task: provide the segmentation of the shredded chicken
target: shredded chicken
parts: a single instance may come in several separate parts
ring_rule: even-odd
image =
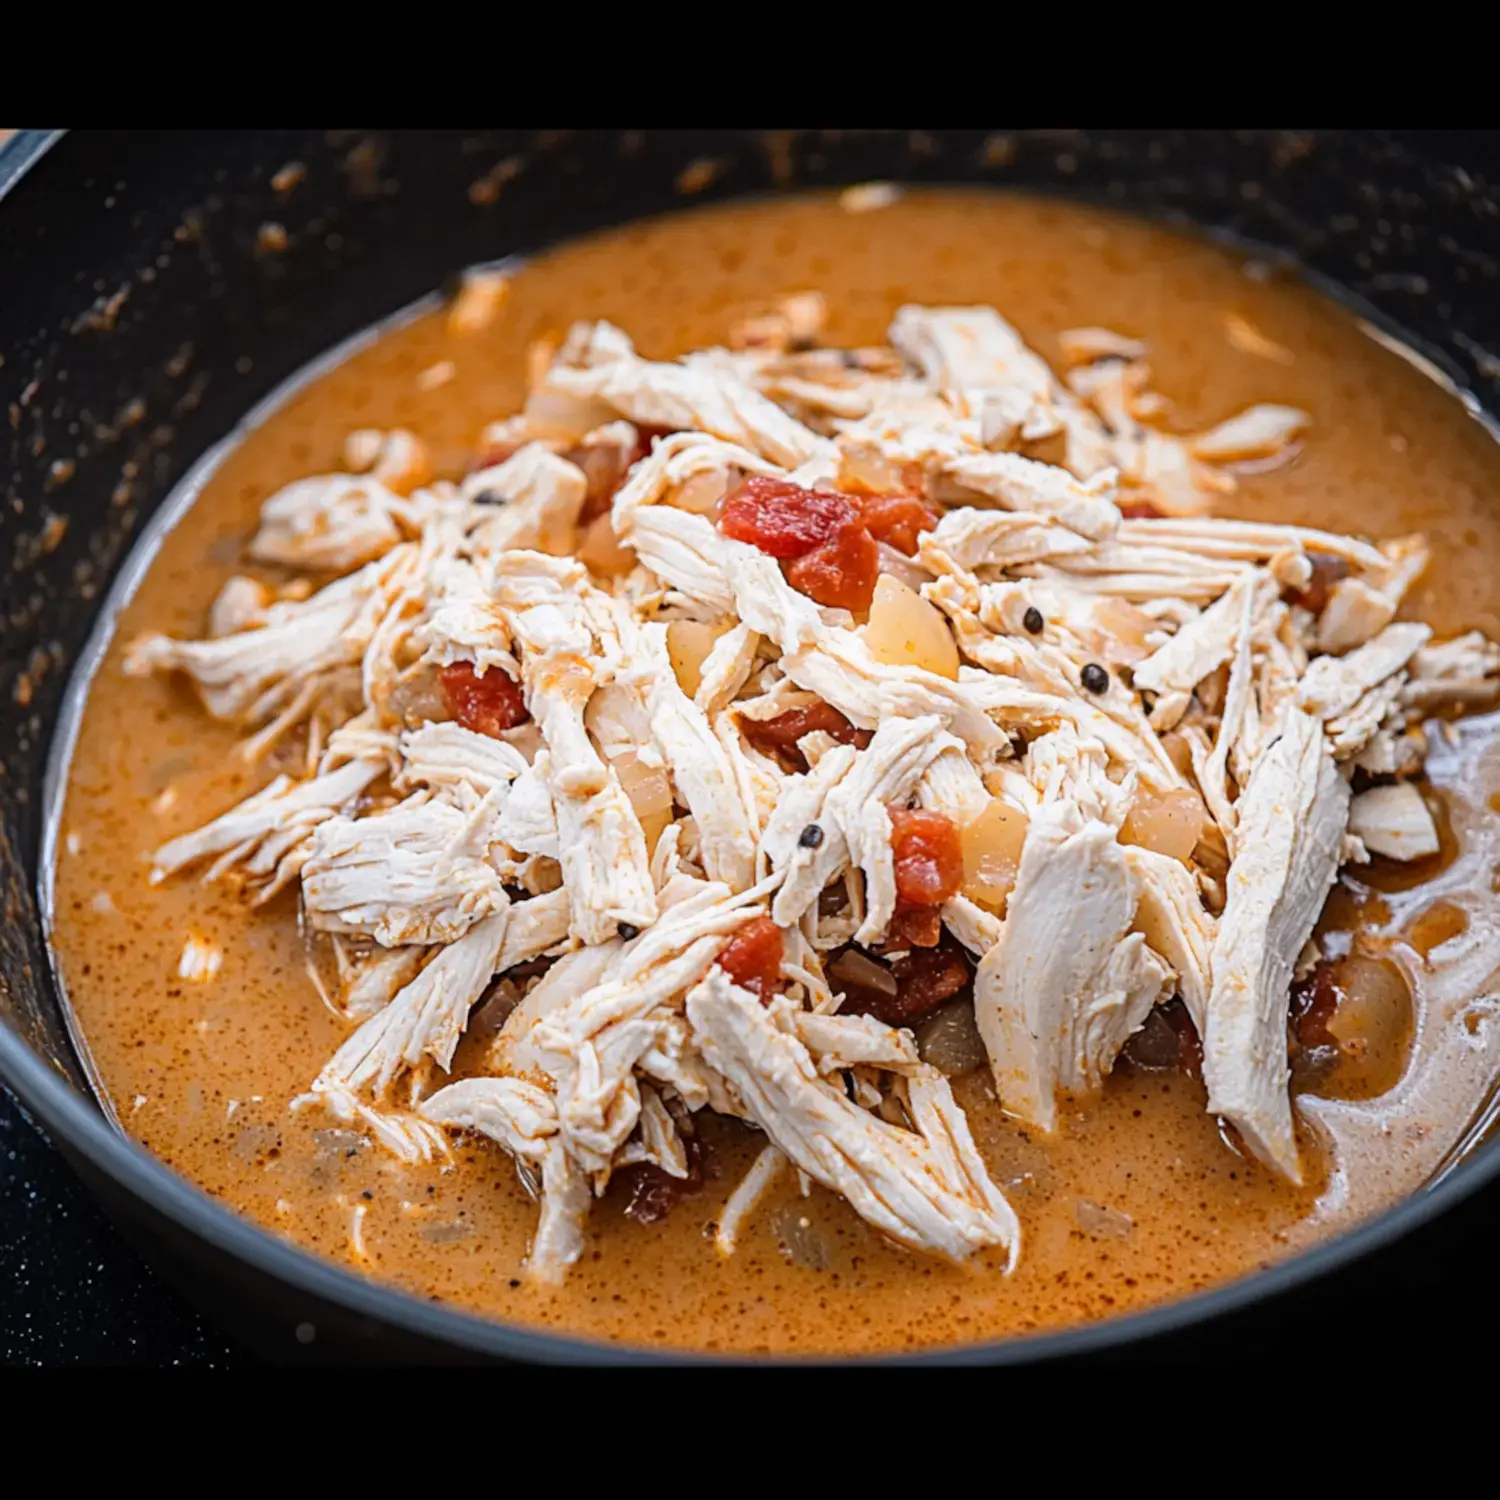
[[[980,964],[975,983],[976,1019],[989,1054],[999,1097],[1009,1111],[1047,1131],[1056,1127],[1056,1092],[1084,1093],[1100,1085],[1128,1036],[1141,1025],[1152,1006],[1167,996],[1172,970],[1139,933],[1131,933],[1138,896],[1137,882],[1113,824],[1089,815],[1084,797],[1064,796],[1038,809],[1032,816],[1000,939]]]
[[[1296,961],[1311,933],[1339,867],[1350,806],[1349,785],[1338,772],[1316,717],[1290,704],[1283,714],[1279,735],[1261,760],[1237,806],[1240,851],[1229,870],[1226,903],[1214,944],[1204,1046],[1204,1075],[1209,1091],[1209,1109],[1231,1121],[1254,1153],[1293,1181],[1302,1181],[1293,1129],[1285,1035],[1289,985]]]
[[[919,1063],[906,1080],[906,1103],[911,1129],[895,1126],[850,1101],[843,1089],[822,1079],[806,1046],[795,1036],[792,1004],[779,999],[768,1009],[718,971],[689,993],[686,1009],[692,1035],[706,1062],[721,1074],[742,1110],[800,1170],[845,1197],[864,1219],[901,1244],[959,1262],[990,1245],[1006,1248],[1011,1264],[1020,1249],[1020,1224],[989,1176],[944,1077]]]
[[[1188,436],[1164,431],[1143,340],[1088,326],[1062,333],[1060,377],[994,308],[903,306],[879,348],[820,349],[827,309],[817,294],[795,294],[740,321],[728,347],[650,361],[612,324],[583,322],[537,350],[524,408],[486,429],[493,461],[443,480],[411,432],[352,433],[344,471],[297,479],[264,502],[248,560],[314,576],[276,587],[243,573],[225,583],[199,641],[134,641],[126,670],[184,673],[213,716],[241,727],[250,760],[300,733],[304,764],[155,851],[153,881],[202,864],[205,879],[237,878],[256,902],[296,884],[310,941],[332,946],[339,976],[326,1002],[352,1029],[297,1106],[324,1108],[408,1162],[446,1156],[452,1132],[474,1132],[515,1158],[541,1203],[527,1274],[552,1284],[586,1252],[590,1209],[617,1169],[642,1165],[685,1180],[695,1112],[712,1108],[761,1131],[768,1142],[718,1215],[715,1243],[727,1255],[788,1162],[902,1246],[959,1262],[992,1248],[1013,1266],[1021,1233],[944,1078],[920,1059],[913,1030],[846,1013],[835,949],[889,950],[907,906],[893,843],[898,822],[932,816],[959,832],[997,815],[1018,844],[1009,888],[947,884],[929,912],[977,961],[973,1004],[1001,1105],[1040,1132],[1056,1128],[1062,1100],[1097,1090],[1154,1006],[1179,995],[1202,1039],[1209,1108],[1276,1172],[1301,1180],[1285,1040],[1289,986],[1342,861],[1430,858],[1441,836],[1420,784],[1426,716],[1491,705],[1500,697],[1500,647],[1475,630],[1446,642],[1397,615],[1429,558],[1423,538],[1368,539],[1212,515],[1243,464],[1270,469],[1316,428],[1315,413],[1264,403]],[[880,633],[854,608],[817,603],[789,553],[727,535],[716,522],[727,496],[753,479],[862,526],[872,504],[923,502],[908,540],[864,538],[868,566],[907,585]],[[447,1077],[470,1015],[498,977],[514,1008],[469,1077]],[[573,557],[611,464],[609,576]],[[207,979],[221,956],[190,936],[181,972]]]

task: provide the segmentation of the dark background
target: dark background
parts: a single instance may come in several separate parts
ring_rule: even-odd
[[[165,1284],[140,1260],[52,1147],[28,1121],[9,1092],[0,1087],[0,1366],[128,1365],[225,1367],[249,1363],[251,1358]]]

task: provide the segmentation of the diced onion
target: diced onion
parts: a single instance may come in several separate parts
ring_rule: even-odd
[[[1122,843],[1136,845],[1174,858],[1185,864],[1189,862],[1203,832],[1206,816],[1201,798],[1190,789],[1178,788],[1158,795],[1145,791],[1139,792],[1124,822],[1119,836]]]
[[[669,499],[673,507],[716,519],[723,499],[729,488],[729,477],[724,471],[707,471],[692,476]]]
[[[897,982],[889,970],[851,947],[829,966],[828,977],[844,984],[894,997],[898,991]]]
[[[892,573],[884,573],[878,578],[867,624],[862,633],[866,645],[875,659],[889,665],[915,665],[951,680],[958,679],[959,651],[942,613]]]
[[[1025,812],[996,797],[961,832],[965,877],[962,893],[978,904],[998,913],[1004,910],[1009,893],[1014,885],[1029,822]]]
[[[664,768],[643,763],[633,751],[628,750],[613,759],[612,764],[642,826],[649,849],[654,849],[656,842],[673,817],[673,798],[671,782]]]
[[[691,697],[695,695],[701,683],[703,665],[718,639],[731,628],[726,624],[711,624],[695,621],[674,621],[667,626],[667,645],[672,668],[684,693]]]
[[[1186,738],[1178,729],[1171,729],[1161,737],[1162,746],[1177,769],[1185,778],[1193,774],[1192,752]]]
[[[576,555],[593,574],[603,577],[619,576],[629,571],[635,564],[635,552],[621,544],[615,535],[610,516],[608,511],[589,522]]]
[[[631,570],[636,564],[636,555],[618,540],[607,510],[600,516],[595,516],[583,532],[583,539],[577,550],[577,558],[590,572],[600,577],[616,577]]]
[[[972,1003],[966,1000],[957,1000],[940,1008],[918,1028],[916,1035],[920,1058],[948,1076],[957,1076],[982,1066],[987,1061],[987,1053],[977,1027]]]
[[[391,689],[385,705],[386,711],[408,727],[418,727],[425,723],[436,723],[450,720],[453,716],[439,687],[436,671],[429,667],[424,667],[403,675]]]

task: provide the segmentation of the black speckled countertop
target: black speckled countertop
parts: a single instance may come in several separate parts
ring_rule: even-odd
[[[253,1361],[151,1271],[83,1188],[65,1162],[26,1117],[8,1092],[0,1087],[0,1367],[90,1365],[227,1368]]]

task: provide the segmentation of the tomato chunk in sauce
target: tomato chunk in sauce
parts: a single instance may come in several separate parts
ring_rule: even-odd
[[[949,936],[943,934],[935,945],[913,948],[903,956],[889,961],[888,967],[897,987],[894,995],[872,988],[848,989],[840,1014],[869,1014],[888,1025],[910,1026],[962,991],[972,980],[972,968],[964,950]]]
[[[892,844],[898,907],[937,908],[959,892],[964,878],[962,846],[958,827],[945,814],[930,810],[892,807],[888,809],[892,825]]]
[[[898,905],[879,947],[882,952],[904,950],[911,947],[928,948],[936,946],[942,935],[941,913],[939,907],[922,905],[910,906]]]
[[[862,612],[870,607],[879,570],[879,551],[855,499],[835,492],[811,490],[781,480],[754,476],[726,497],[718,525],[723,535],[748,543],[784,563],[790,584],[820,604]]]
[[[1115,1065],[1123,1073],[1177,1071],[1198,1079],[1202,1076],[1202,1045],[1195,1026],[1181,998],[1175,998],[1153,1008],[1137,1031],[1128,1038]]]
[[[758,476],[746,480],[725,498],[718,528],[727,537],[748,543],[781,561],[797,559],[831,541],[843,526],[859,522],[859,510],[852,498],[833,492],[810,490],[783,480]]]
[[[757,995],[763,1002],[769,999],[779,979],[784,946],[783,934],[778,926],[767,917],[757,917],[729,938],[720,951],[716,961],[735,983]]]
[[[935,528],[938,518],[932,509],[917,497],[869,495],[862,499],[861,512],[863,523],[876,542],[884,543],[909,556],[915,555],[920,535]]]
[[[785,568],[788,583],[818,603],[859,613],[869,611],[879,573],[879,552],[873,537],[863,525],[856,522],[841,526],[829,542],[787,564]]]
[[[663,1221],[683,1199],[701,1190],[704,1180],[702,1144],[696,1136],[683,1136],[682,1141],[687,1159],[688,1175],[684,1178],[676,1177],[654,1163],[636,1163],[614,1172],[611,1187],[624,1194],[623,1215],[642,1225],[650,1225]]]
[[[530,718],[519,683],[499,667],[491,667],[482,675],[476,673],[471,663],[457,661],[438,670],[439,687],[449,711],[460,725],[477,733],[497,738],[505,731],[526,722]]]
[[[747,739],[755,748],[768,753],[784,753],[801,761],[796,742],[805,735],[815,731],[824,731],[839,744],[851,744],[860,749],[866,748],[873,737],[873,732],[856,728],[847,717],[825,702],[820,701],[805,707],[792,710],[768,720],[741,719],[741,727]]]
[[[611,444],[580,444],[563,452],[562,457],[584,471],[587,487],[579,519],[580,525],[585,525],[610,509],[614,496],[625,481],[631,468],[650,454],[655,439],[668,435],[673,429],[639,425],[635,445],[627,450]]]

